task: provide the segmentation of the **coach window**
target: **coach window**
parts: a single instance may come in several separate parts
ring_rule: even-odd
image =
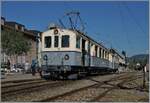
[[[69,47],[69,35],[63,35],[62,38],[62,44],[61,42],[62,47]]]
[[[105,57],[107,60],[107,50],[105,53]]]
[[[88,43],[88,53],[90,53],[90,40]]]
[[[80,36],[76,36],[76,48],[79,48],[80,50]]]
[[[101,59],[101,47],[99,50],[99,56]]]
[[[46,36],[45,39],[45,48],[50,48],[51,46],[51,36]]]
[[[102,56],[100,57],[105,58],[103,57],[104,53],[103,50],[104,52],[103,48],[101,52],[102,54]]]
[[[103,50],[103,57],[105,60],[105,50]]]
[[[97,58],[97,46],[95,46],[95,55]]]
[[[109,59],[109,53],[107,51],[107,59]]]
[[[54,36],[54,47],[58,47],[59,39],[59,37],[58,36]]]

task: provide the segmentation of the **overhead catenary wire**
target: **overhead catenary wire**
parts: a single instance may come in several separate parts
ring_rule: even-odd
[[[63,28],[66,28],[62,21],[59,19],[59,22]]]
[[[126,28],[127,28],[124,21],[126,20],[124,20],[123,11],[121,9],[123,5],[119,4],[118,9],[119,7],[119,13],[121,18],[122,30],[123,31],[125,36],[126,36],[126,41],[127,39],[128,46],[130,46],[130,48],[134,49],[132,48],[134,48],[130,40],[129,41],[128,33]]]
[[[102,39],[100,40],[101,39],[97,40],[98,42],[99,43],[106,46],[105,44],[107,44],[108,48],[113,48],[113,46],[111,42],[110,41],[112,40],[108,40],[102,41]],[[101,33],[95,33],[98,38],[99,38]],[[108,39],[108,38],[107,37],[107,39]]]
[[[129,7],[128,8],[128,4],[127,6],[125,2],[122,2],[122,3],[125,7],[126,8],[128,13],[129,13],[131,17],[139,28],[145,35],[146,33],[140,24],[135,17],[133,13]]]

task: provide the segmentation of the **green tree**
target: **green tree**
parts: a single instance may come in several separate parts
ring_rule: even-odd
[[[2,48],[3,52],[4,52],[8,55],[10,56],[15,55],[20,55],[24,53],[26,53],[30,50],[30,46],[27,40],[27,38],[26,40],[21,32],[20,32],[5,30],[4,29],[1,33],[1,40]]]

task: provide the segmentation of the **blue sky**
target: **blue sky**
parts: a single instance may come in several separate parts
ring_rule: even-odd
[[[86,34],[99,42],[101,42],[108,47],[112,47],[111,46],[115,48],[119,51],[125,50],[126,51],[128,56],[131,56],[135,54],[139,54],[148,52],[149,36],[149,10],[148,8],[149,4],[148,2],[140,1],[139,2],[135,1],[134,2],[130,1],[125,2],[113,1],[101,2],[103,1],[97,1],[93,2],[93,1],[84,2],[78,1],[74,2],[64,1],[60,2],[48,1],[35,1],[37,2],[29,1],[23,1],[25,2],[17,1],[4,1],[6,2],[2,2],[2,16],[6,18],[6,20],[11,21],[15,21],[19,23],[24,24],[27,29],[33,29],[43,31],[47,30],[48,25],[53,22],[53,23],[57,22],[58,24],[58,19],[63,17],[64,13],[72,10],[76,10],[80,12],[82,20],[86,23],[86,27],[85,31],[88,33]]]

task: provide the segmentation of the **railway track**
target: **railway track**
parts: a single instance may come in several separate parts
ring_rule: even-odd
[[[122,74],[119,76],[117,76],[108,80],[101,82],[91,79],[91,80],[97,82],[93,84],[88,86],[83,87],[69,91],[62,94],[61,94],[54,96],[44,99],[37,101],[40,102],[50,102],[48,101],[53,102],[59,100],[65,97],[69,96],[73,94],[76,94],[77,92],[81,92],[94,87],[99,87],[106,84],[110,82],[117,81],[115,80],[120,81],[122,81],[118,83],[113,87],[107,91],[106,92],[106,93],[113,89],[118,88],[120,88],[123,83],[129,81],[129,80],[133,80],[133,76],[135,80],[135,78],[132,73],[132,77],[131,75],[125,76],[128,74]],[[103,97],[101,96],[106,94],[104,93],[103,93],[97,97],[95,97],[95,98],[90,100],[90,101],[94,101],[98,99],[96,98],[100,99],[98,98]]]
[[[39,79],[40,80],[35,80],[31,81],[33,80],[28,81],[24,81],[13,83],[15,82],[6,83],[2,84],[1,87],[3,89],[13,87],[22,86],[31,84],[36,83],[38,83],[47,82],[47,81]]]
[[[23,84],[9,85],[11,86],[8,85],[7,87],[9,88],[4,87],[4,89],[3,87],[1,93],[2,99],[8,96],[16,95],[17,94],[22,93],[26,93],[35,91],[41,89],[39,88],[43,89],[45,87],[49,86],[54,87],[62,84],[62,82],[58,81],[50,81],[52,82],[48,81],[38,81],[36,82],[31,82]]]
[[[26,79],[22,80],[13,80],[5,81],[1,81],[1,84],[5,84],[14,83],[20,83],[32,81],[42,80],[40,79]]]
[[[127,78],[120,82],[115,85],[104,92],[97,96],[88,101],[89,102],[96,102],[100,100],[101,98],[105,97],[106,94],[111,91],[115,89],[127,89],[129,88],[124,88],[123,84],[127,82],[132,81],[136,79],[137,79],[139,78],[131,77],[129,78]]]

